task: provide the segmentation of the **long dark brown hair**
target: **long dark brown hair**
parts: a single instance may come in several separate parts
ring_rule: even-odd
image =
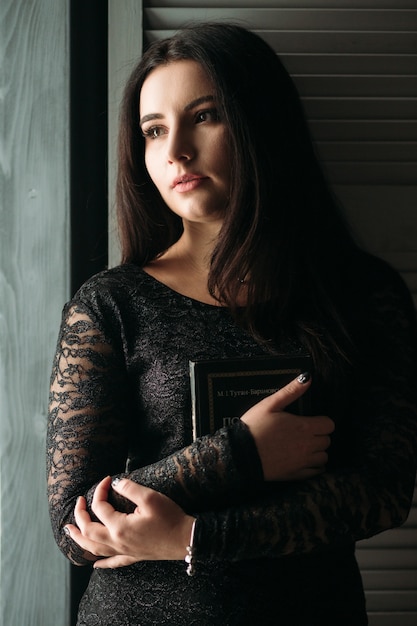
[[[351,348],[344,318],[344,278],[358,250],[324,177],[312,143],[299,96],[293,82],[277,55],[260,37],[236,25],[220,23],[205,23],[187,27],[168,39],[155,42],[149,47],[132,73],[126,88],[121,112],[119,146],[119,163],[116,201],[123,262],[145,265],[172,245],[181,236],[182,221],[168,209],[148,175],[144,161],[144,141],[138,125],[140,91],[146,77],[158,66],[179,60],[192,59],[201,64],[213,82],[220,114],[230,131],[231,177],[230,199],[211,262],[208,285],[210,290],[254,336],[267,344],[275,344],[281,333],[292,332],[312,354],[320,371],[329,372],[348,357]],[[236,305],[243,277],[247,277],[248,305],[242,309]]]

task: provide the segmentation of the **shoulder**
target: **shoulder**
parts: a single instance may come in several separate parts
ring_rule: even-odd
[[[156,316],[166,315],[171,318],[176,315],[182,316],[188,313],[191,301],[181,296],[154,278],[141,267],[134,264],[125,264],[101,272],[88,279],[75,294],[66,307],[74,306],[89,313],[97,321],[103,320],[114,326],[130,328],[138,326],[142,320],[148,320]]]
[[[128,264],[118,266],[102,271],[88,279],[78,290],[72,299],[81,301],[88,300],[102,296],[114,296],[131,292],[135,288],[140,285],[144,277],[144,273],[140,267],[132,264]]]
[[[97,309],[109,309],[122,311],[133,306],[137,303],[143,306],[152,306],[152,302],[157,299],[157,284],[140,266],[133,264],[124,264],[101,272],[88,279],[76,292],[71,301],[77,303]]]
[[[106,332],[120,333],[129,321],[136,303],[140,300],[149,301],[150,297],[147,276],[139,266],[131,264],[126,264],[102,271],[88,279],[77,291],[64,308],[64,313],[74,309],[87,314],[97,326]]]

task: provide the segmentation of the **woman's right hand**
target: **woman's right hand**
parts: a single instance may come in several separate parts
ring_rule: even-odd
[[[275,393],[259,402],[246,412],[241,418],[248,426],[256,444],[263,468],[264,477],[265,481],[287,481],[302,480],[316,475],[324,471],[328,458],[326,451],[331,442],[330,435],[334,429],[334,422],[327,416],[299,416],[286,412],[284,409],[304,394],[311,384],[311,380],[304,381],[302,376],[295,379]]]

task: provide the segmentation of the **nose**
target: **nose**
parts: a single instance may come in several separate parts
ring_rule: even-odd
[[[172,163],[182,161],[190,161],[195,155],[195,147],[192,140],[191,134],[186,131],[183,127],[180,126],[171,128],[168,135],[167,148],[167,159],[169,163]]]

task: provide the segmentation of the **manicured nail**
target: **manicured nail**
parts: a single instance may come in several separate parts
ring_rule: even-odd
[[[311,374],[309,372],[305,372],[301,374],[300,374],[297,379],[299,383],[303,384],[307,383],[310,379],[311,378]]]
[[[111,483],[112,487],[116,487],[121,481],[122,479],[118,477],[115,477],[112,481]]]
[[[70,531],[68,527],[66,526],[64,526],[63,531],[64,529],[64,533],[68,536],[70,536]]]

